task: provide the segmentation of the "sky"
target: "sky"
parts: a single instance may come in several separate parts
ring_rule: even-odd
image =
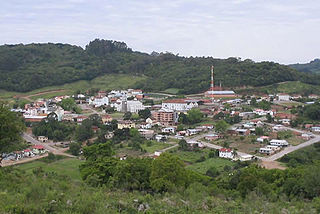
[[[0,0],[0,44],[35,43],[67,43],[84,47],[91,41],[96,38],[120,41],[126,42],[133,50],[150,53],[153,51],[162,52],[168,51],[181,56],[211,56],[217,58],[239,57],[243,59],[251,59],[255,61],[274,61],[284,64],[308,62],[315,58],[320,58],[320,1],[316,0],[126,0]]]

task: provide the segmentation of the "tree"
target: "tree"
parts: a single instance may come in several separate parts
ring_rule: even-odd
[[[151,186],[155,191],[160,192],[172,191],[175,187],[185,187],[188,182],[187,172],[185,168],[184,167],[184,163],[177,157],[168,153],[162,153],[158,158],[153,161],[152,166],[150,180]]]
[[[16,113],[12,112],[6,107],[4,103],[0,103],[0,154],[4,152],[10,152],[20,148],[22,140],[21,135],[20,135],[25,129],[24,123],[23,123],[22,119],[18,117]],[[1,162],[1,155],[0,157],[0,164]]]
[[[132,113],[130,112],[126,112],[123,117],[124,120],[130,120],[132,115]]]
[[[216,124],[215,127],[216,131],[223,133],[227,130],[228,126],[228,123],[223,120],[219,120]]]
[[[269,123],[273,122],[273,118],[272,117],[269,113],[266,115],[267,121]]]
[[[220,174],[216,167],[212,166],[207,170],[206,175],[214,178],[215,177],[216,177]]]
[[[72,155],[78,156],[81,148],[81,144],[79,143],[74,142],[70,143],[69,147],[69,151],[70,151]]]
[[[61,100],[60,105],[64,110],[69,111],[73,111],[77,113],[80,113],[81,111],[79,107],[77,105],[74,99],[72,98],[65,98],[67,99],[62,99],[62,102]]]
[[[189,148],[187,143],[186,140],[182,139],[183,140],[180,140],[178,144],[179,144],[179,149],[185,151],[187,151]]]
[[[140,118],[144,119],[145,120],[150,117],[151,117],[151,112],[149,108],[145,108],[147,109],[141,110],[138,112]]]
[[[198,108],[194,108],[190,110],[187,113],[187,124],[193,124],[201,122],[203,117],[203,113]]]
[[[260,136],[264,135],[264,131],[262,127],[256,127],[255,130],[255,134],[259,136]]]

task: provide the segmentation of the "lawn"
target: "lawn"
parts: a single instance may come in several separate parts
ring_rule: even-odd
[[[109,115],[113,118],[112,119],[120,120],[118,119],[123,119],[124,113],[119,112],[115,112]]]
[[[174,94],[174,95],[179,93],[180,89],[174,88],[170,88],[168,89],[167,89],[163,92],[165,93]]]
[[[154,153],[156,151],[164,149],[169,147],[173,145],[169,144],[163,142],[151,141],[152,142],[151,146],[146,145],[148,144],[143,144],[141,145],[143,149],[144,149],[149,153]]]
[[[198,160],[203,156],[207,157],[210,150],[208,149],[204,149],[197,151],[182,151],[177,149],[170,151],[175,155],[176,155],[182,160],[191,164],[194,163]]]
[[[81,181],[80,173],[79,170],[79,166],[81,163],[81,161],[77,159],[73,158],[64,158],[59,160],[58,160],[51,163],[47,163],[41,160],[38,160],[23,164],[15,166],[17,168],[24,170],[28,173],[31,173],[33,169],[40,167],[42,167],[43,170],[47,172],[55,172],[61,175],[65,175],[70,176],[73,180],[80,181]]]
[[[224,167],[228,165],[228,166],[232,166],[231,167],[235,165],[235,163],[229,160],[220,158],[209,158],[202,162],[196,163],[193,164],[186,167],[187,168],[196,171],[200,173],[205,174],[210,167],[214,167],[220,171],[223,171]]]

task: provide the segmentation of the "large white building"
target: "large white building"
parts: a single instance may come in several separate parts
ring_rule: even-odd
[[[141,110],[144,110],[145,108],[146,107],[142,104],[143,103],[137,100],[130,100],[128,101],[127,102],[127,111],[128,111],[132,113],[137,113]]]
[[[187,111],[195,107],[198,107],[198,102],[197,100],[193,100],[177,99],[173,99],[171,100],[167,100],[162,102],[162,108],[164,109],[168,109],[176,111]]]
[[[278,101],[289,101],[290,99],[290,95],[289,94],[281,93],[277,95],[278,97]]]
[[[94,99],[90,99],[89,102],[90,105],[94,105],[96,107],[105,106],[109,105],[109,98],[107,97],[95,97]]]
[[[220,149],[219,150],[219,157],[224,158],[226,158],[233,159],[234,155],[232,150],[227,148],[222,148]]]

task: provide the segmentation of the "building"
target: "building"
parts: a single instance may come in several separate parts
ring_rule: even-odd
[[[220,136],[216,134],[209,134],[205,136],[205,139],[211,141],[212,141],[216,140],[220,138]]]
[[[269,141],[269,137],[267,136],[262,136],[258,138],[257,137],[257,141],[261,143],[263,143],[265,141]]]
[[[173,133],[174,135],[176,128],[174,127],[164,127],[166,128],[162,128],[161,132],[164,133]]]
[[[193,141],[187,141],[187,145],[190,147],[195,148],[204,148],[205,147],[201,142]]]
[[[178,121],[178,117],[179,119],[178,113],[173,110],[167,109],[161,109],[158,111],[152,111],[151,113],[155,123],[159,123],[164,126],[166,126],[175,125]]]
[[[270,145],[284,147],[289,145],[287,141],[285,140],[272,139],[270,142]]]
[[[274,151],[272,149],[268,148],[260,148],[259,151],[261,154],[265,154],[270,155],[274,153]]]
[[[188,111],[195,107],[198,107],[198,102],[197,100],[179,99],[173,99],[171,100],[167,100],[162,102],[162,107],[163,109],[167,109],[175,111]]]
[[[253,157],[252,155],[241,155],[243,156],[239,156],[239,160],[242,161],[250,161],[254,158]]]
[[[137,100],[128,100],[127,103],[127,111],[133,113],[137,113],[141,110],[144,110],[145,108],[146,107],[142,104],[143,103]]]
[[[96,96],[98,97],[94,97],[94,99],[90,99],[89,101],[89,105],[93,105],[95,107],[105,106],[109,105],[109,98],[105,96]]]
[[[278,101],[290,101],[290,95],[289,94],[281,93],[280,93],[276,96],[278,97]]]
[[[220,149],[219,150],[219,157],[224,158],[226,158],[233,159],[234,155],[232,150],[227,148],[222,148]]]
[[[135,128],[135,123],[131,121],[119,121],[117,127],[118,125],[118,129],[129,128],[127,129]]]
[[[48,137],[44,136],[38,136],[38,141],[43,142],[43,143],[48,141]]]
[[[311,131],[314,132],[320,132],[320,127],[311,127]]]
[[[141,135],[142,136],[147,139],[149,139],[147,140],[153,139],[154,135],[154,130],[144,129],[138,129],[138,130]]]
[[[109,115],[102,115],[101,117],[103,124],[107,124],[111,122],[112,121],[112,117]]]
[[[157,135],[156,134],[155,139],[157,142],[166,141],[167,140],[167,136],[165,135]]]

